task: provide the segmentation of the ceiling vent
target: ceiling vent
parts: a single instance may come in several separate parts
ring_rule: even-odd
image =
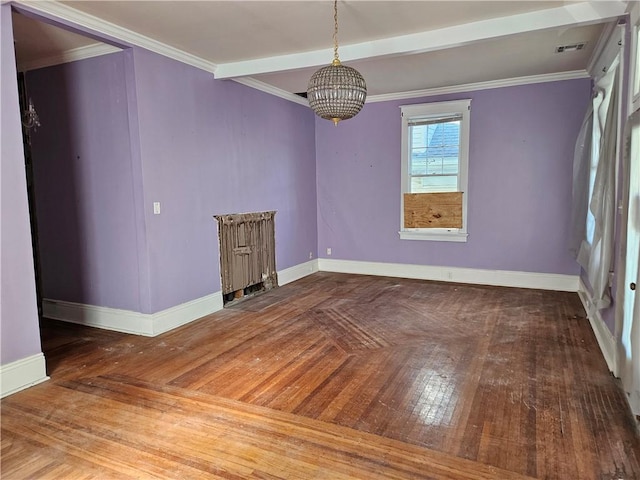
[[[580,42],[580,43],[558,46],[556,48],[556,53],[564,53],[582,50],[585,46],[587,42]]]

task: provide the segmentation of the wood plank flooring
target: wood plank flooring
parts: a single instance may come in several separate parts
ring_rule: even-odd
[[[146,338],[52,321],[43,322],[43,345],[51,380],[2,400],[1,479],[139,478],[221,479],[640,479],[640,438],[618,382],[609,374],[576,294],[431,282],[322,272],[240,303],[161,336]]]

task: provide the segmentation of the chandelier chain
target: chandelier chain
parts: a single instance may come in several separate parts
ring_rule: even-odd
[[[336,126],[339,121],[349,119],[358,114],[364,105],[367,93],[366,82],[360,73],[353,68],[341,64],[338,54],[338,0],[334,0],[334,31],[333,35],[334,49],[334,58],[331,64],[321,68],[314,73],[308,83],[307,94],[309,105],[316,115],[324,119],[331,120]]]
[[[333,36],[334,44],[334,62],[335,62],[339,63],[338,48],[338,17],[337,4],[337,0],[334,0],[334,32]]]

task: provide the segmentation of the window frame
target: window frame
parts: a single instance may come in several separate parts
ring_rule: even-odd
[[[629,104],[628,113],[634,112],[640,108],[640,4],[634,3],[630,12],[631,34],[630,65],[630,69],[631,75],[629,83]]]
[[[451,101],[435,102],[400,106],[402,119],[401,144],[401,190],[400,213],[400,238],[404,240],[420,240],[466,242],[468,237],[467,224],[469,140],[470,124],[471,98]],[[410,180],[409,169],[410,165],[409,144],[410,121],[443,118],[459,114],[463,115],[460,124],[460,142],[458,172],[457,191],[462,192],[462,228],[404,228],[404,193],[410,193]]]

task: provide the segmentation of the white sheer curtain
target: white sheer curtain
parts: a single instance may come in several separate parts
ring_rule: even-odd
[[[586,238],[586,220],[588,212],[590,193],[589,182],[592,152],[593,122],[593,105],[590,104],[584,118],[576,143],[574,153],[573,172],[572,195],[572,222],[570,246],[570,250],[576,259],[582,243]]]
[[[614,243],[615,197],[615,170],[617,149],[618,115],[618,60],[616,59],[608,71],[596,84],[596,96],[593,102],[593,124],[591,168],[595,168],[595,176],[590,171],[589,195],[588,193],[589,207],[586,223],[586,234],[578,250],[577,260],[585,270],[592,288],[593,308],[597,310],[603,309],[611,305],[611,296],[609,284],[609,276],[612,266]]]

